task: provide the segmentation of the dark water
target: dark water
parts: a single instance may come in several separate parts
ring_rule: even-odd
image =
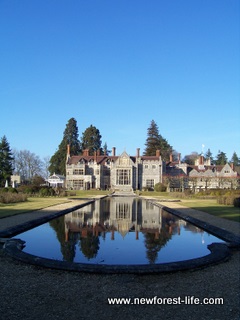
[[[147,264],[162,263],[178,261],[200,257],[210,253],[206,245],[216,242],[224,242],[187,222],[167,212],[145,200],[123,197],[114,197],[97,201],[92,204],[33,229],[21,234],[17,237],[27,242],[24,251],[39,256],[56,260],[97,264]]]

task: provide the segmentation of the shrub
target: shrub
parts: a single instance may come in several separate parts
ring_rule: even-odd
[[[42,187],[39,192],[40,196],[44,197],[49,196],[53,196],[55,195],[55,191],[50,187]]]
[[[240,197],[234,199],[234,204],[233,202],[234,207],[240,207]]]
[[[7,192],[2,192],[4,193],[0,193],[0,202],[3,203],[7,204],[8,203],[14,203],[23,202],[27,201],[27,196],[26,194],[22,194]]]
[[[13,193],[18,193],[17,189],[16,188],[8,187],[8,192]]]
[[[40,189],[40,187],[32,185],[22,185],[18,187],[18,192],[22,192],[30,195],[34,195],[38,193]]]
[[[159,182],[160,183],[155,184],[154,189],[154,191],[159,192],[166,192],[167,188],[164,184]]]
[[[240,198],[236,198],[234,195],[231,195],[227,196],[221,196],[217,198],[217,202],[218,204],[229,205],[234,205],[236,199],[240,199]],[[236,202],[237,204],[237,201]]]

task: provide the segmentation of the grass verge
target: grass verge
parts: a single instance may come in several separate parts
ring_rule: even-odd
[[[67,202],[70,201],[66,198],[38,198],[40,197],[35,198],[31,197],[25,202],[14,203],[4,204],[0,204],[0,218],[1,218],[14,215],[33,211],[45,208],[51,206]]]
[[[210,214],[218,217],[223,218],[234,221],[240,222],[240,208],[235,207],[231,205],[222,205],[217,203],[216,199],[205,199],[199,200],[201,199],[192,200],[182,199],[181,201],[181,205],[197,210],[209,213]]]
[[[194,198],[194,197],[190,199],[186,197],[184,198],[185,197],[174,198],[174,196],[167,192],[142,192],[141,195],[152,197],[155,197],[160,200],[163,199],[177,199],[181,201],[181,205],[197,210],[205,212],[218,217],[238,222],[240,222],[240,208],[229,205],[218,204],[216,198],[212,199],[206,199]]]

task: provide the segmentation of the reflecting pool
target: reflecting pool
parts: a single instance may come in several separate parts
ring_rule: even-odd
[[[23,251],[38,256],[56,260],[83,263],[112,265],[151,264],[172,262],[179,261],[201,257],[210,253],[206,246],[214,242],[223,242],[223,241],[207,233],[195,226],[165,211],[148,201],[137,198],[123,197],[111,197],[96,201],[89,205],[21,234],[16,237],[26,241],[26,246]]]

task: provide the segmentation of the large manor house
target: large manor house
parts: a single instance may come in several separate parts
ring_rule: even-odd
[[[128,155],[126,151],[122,152],[120,155],[116,155],[116,147],[112,148],[112,155],[100,155],[100,152],[94,152],[94,155],[89,155],[89,150],[84,150],[82,155],[70,155],[70,149],[69,145],[67,150],[66,171],[66,178],[55,174],[48,179],[49,183],[54,186],[62,184],[69,190],[106,189],[118,191],[153,190],[156,183],[164,183],[167,187],[169,191],[191,189],[196,192],[200,190],[218,188],[222,189],[226,188],[233,189],[239,188],[240,178],[238,168],[234,168],[233,164],[217,165],[212,165],[208,159],[206,159],[201,155],[194,165],[190,165],[181,162],[180,153],[177,161],[173,161],[171,154],[170,161],[166,162],[162,160],[161,151],[157,150],[155,156],[148,156],[140,155],[140,149],[136,148],[136,155],[132,156]]]

